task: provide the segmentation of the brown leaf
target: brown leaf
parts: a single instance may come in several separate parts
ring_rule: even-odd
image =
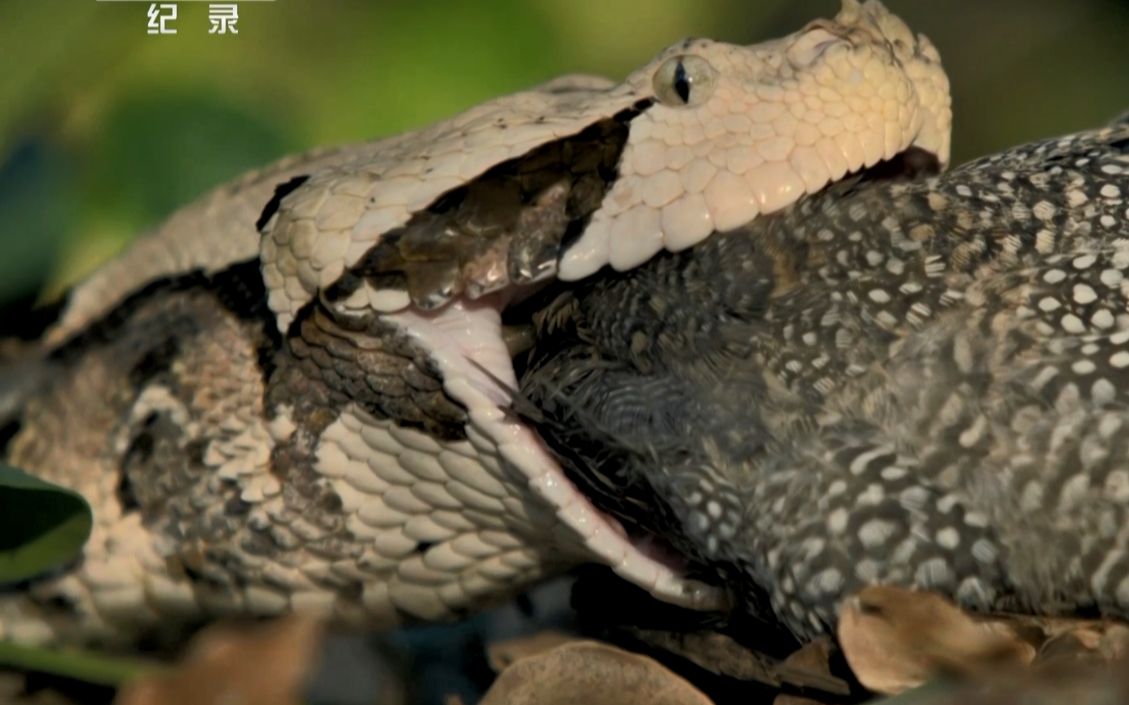
[[[1122,623],[1109,620],[1099,620],[1037,615],[997,614],[985,616],[971,616],[977,621],[1014,635],[1029,644],[1037,652],[1032,665],[1043,665],[1049,662],[1067,659],[1078,659],[1096,662],[1109,662],[1121,659],[1129,655],[1129,628]]]
[[[845,602],[838,622],[838,639],[848,663],[861,683],[872,691],[889,694],[898,693],[921,684],[935,675],[945,673],[965,674],[1005,665],[1028,664],[1034,659],[1035,649],[1011,631],[996,624],[977,621],[940,595],[889,586],[869,586]]]
[[[319,622],[307,617],[291,616],[268,623],[247,628],[211,627],[196,638],[180,665],[170,672],[141,678],[125,687],[115,700],[115,705],[223,705],[229,703],[244,705],[283,705],[301,702],[305,679],[314,664],[322,632]]]
[[[831,655],[834,649],[834,645],[829,637],[824,636],[811,641],[787,657],[777,669],[784,683],[809,688],[817,688],[831,694],[846,695],[850,693],[850,687],[847,682],[832,673],[830,665]]]
[[[706,696],[685,680],[650,658],[596,642],[577,641],[516,661],[501,674],[479,705],[713,705]]]
[[[545,630],[536,634],[508,639],[492,643],[487,646],[487,659],[490,666],[495,672],[499,673],[518,660],[545,652],[569,642],[580,641],[577,637],[553,630]]]
[[[789,694],[781,694],[776,696],[773,701],[773,705],[827,705],[820,701],[800,696]]]
[[[846,680],[832,673],[829,659],[835,647],[830,637],[822,637],[806,644],[783,659],[762,650],[760,641],[755,646],[744,643],[727,634],[713,631],[684,631],[636,628],[625,629],[633,640],[661,653],[683,659],[708,672],[724,678],[749,683],[758,683],[778,688],[787,687],[822,691],[830,695],[844,696],[851,694],[851,686]],[[731,683],[731,687],[739,687],[738,683]]]
[[[1124,661],[1129,658],[1129,626],[1115,623],[1109,625],[1100,638],[1098,648],[1099,652],[1106,661]]]
[[[631,636],[649,647],[680,657],[711,673],[743,681],[753,681],[777,687],[783,683],[777,671],[780,664],[779,659],[757,651],[740,643],[728,635],[712,631],[686,632],[666,630],[633,628],[629,630]]]

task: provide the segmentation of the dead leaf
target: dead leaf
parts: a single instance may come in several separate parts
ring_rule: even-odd
[[[199,635],[178,667],[168,673],[144,677],[126,686],[115,700],[115,705],[226,705],[233,702],[242,705],[297,705],[302,699],[304,682],[315,663],[322,632],[320,623],[308,617],[294,615],[250,628],[212,627]]]
[[[921,688],[882,702],[928,705],[1047,705],[1111,705],[1129,702],[1129,663],[1108,664],[1093,660],[1061,659],[1042,667],[1015,669],[992,674],[974,681],[936,680]]]
[[[698,689],[651,658],[596,642],[575,641],[539,654],[520,659],[504,670],[479,705],[712,705],[711,701]]]
[[[781,694],[776,696],[773,701],[773,705],[827,705],[820,701],[800,696],[789,694]]]
[[[647,646],[682,658],[711,673],[743,681],[752,681],[778,687],[782,682],[777,670],[780,664],[779,659],[757,651],[740,643],[728,635],[710,631],[684,632],[666,630],[633,628],[629,632],[631,636]]]
[[[995,624],[975,620],[954,604],[937,594],[889,586],[869,586],[845,602],[838,623],[838,639],[848,663],[860,682],[874,692],[895,694],[923,683],[934,675],[950,673],[965,674],[1006,665],[1028,664],[1034,659],[1035,649],[1012,632]]]
[[[1103,633],[1099,642],[1098,649],[1104,659],[1111,662],[1116,661],[1124,661],[1129,658],[1129,626],[1117,623],[1109,625],[1108,629]]]
[[[815,688],[835,695],[846,695],[850,693],[850,686],[846,681],[832,673],[830,663],[832,653],[835,647],[830,637],[823,636],[809,642],[787,657],[777,670],[785,683],[806,688]]]
[[[489,644],[486,649],[488,663],[495,673],[499,673],[512,664],[522,658],[536,655],[570,642],[579,641],[578,637],[554,630],[545,630],[536,634],[499,641]]]
[[[1089,660],[1097,663],[1118,661],[1129,655],[1129,627],[1122,623],[1110,620],[1101,620],[1035,615],[995,614],[991,615],[968,615],[973,619],[998,630],[1010,633],[1030,645],[1036,652],[1032,665],[1038,666],[1067,659]]]

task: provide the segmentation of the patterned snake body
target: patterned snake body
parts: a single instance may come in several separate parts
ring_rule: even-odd
[[[980,369],[961,364],[1019,351],[1008,336],[948,345],[970,353],[938,354],[952,325],[918,339],[908,334],[959,301],[1002,300],[1026,316],[1021,290],[981,292],[965,280],[972,262],[994,273],[1022,260],[1032,220],[1015,219],[1014,239],[972,238],[963,248],[942,237],[946,232],[985,233],[994,200],[977,211],[934,207],[979,184],[973,171],[905,184],[842,179],[878,165],[942,167],[948,159],[949,97],[936,51],[878,4],[847,1],[837,17],[752,48],[692,39],[672,47],[620,84],[574,76],[483,105],[417,133],[281,162],[216,191],[176,214],[75,290],[29,364],[40,371],[18,408],[19,431],[4,450],[10,462],[82,491],[96,509],[96,528],[79,565],[0,602],[0,637],[37,641],[68,637],[125,642],[158,628],[218,615],[310,610],[350,623],[376,625],[456,616],[578,562],[599,561],[665,601],[717,610],[764,590],[781,619],[799,634],[824,629],[841,594],[860,581],[890,580],[949,588],[967,603],[991,608],[1002,594],[1033,605],[1037,597],[999,586],[1016,579],[1005,538],[996,537],[958,490],[975,472],[907,443],[913,432],[961,433],[1004,421],[935,399],[886,396],[874,366],[954,385]],[[586,359],[655,372],[671,368],[695,383],[667,396],[607,406]],[[685,283],[686,298],[645,315],[615,307],[635,299],[619,280],[692,269]],[[1009,210],[1096,232],[1117,210],[1087,211],[1063,192],[1036,208],[1029,189]],[[724,332],[722,350],[695,339],[702,369],[669,360],[682,304],[709,314],[692,329]],[[612,338],[556,338],[589,324],[566,316],[592,287],[612,287],[592,300],[612,311]],[[965,520],[942,526],[929,511],[898,515],[892,484],[906,479],[899,505],[942,503]],[[635,540],[636,527],[679,550],[698,578]],[[893,277],[920,270],[924,278],[854,290],[870,280],[857,258]],[[610,504],[589,486],[609,477],[637,487]],[[994,161],[976,167],[1000,177],[1046,167],[1029,155],[1014,168]],[[1032,245],[1040,256],[1077,242],[1037,231]],[[673,399],[695,411],[690,417],[643,413]],[[1018,435],[985,449],[1004,454],[1026,442]],[[733,317],[758,321],[753,332],[725,327]],[[904,222],[883,211],[885,203],[907,203]],[[563,295],[514,327],[512,316]],[[1072,173],[1093,185],[1097,161]],[[814,215],[827,226],[813,232],[795,221]],[[755,256],[720,249],[742,243],[755,243]],[[1088,594],[1103,605],[1121,605],[1097,587]],[[1119,152],[1109,147],[1100,166],[1119,165]],[[619,449],[632,430],[649,433]],[[929,365],[956,359],[957,371]],[[988,489],[1014,497],[1011,484]],[[740,288],[714,288],[729,276]]]

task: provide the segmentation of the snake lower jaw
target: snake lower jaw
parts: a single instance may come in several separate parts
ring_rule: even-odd
[[[488,297],[474,301],[459,300],[433,313],[410,310],[387,318],[429,348],[443,378],[446,393],[467,409],[467,434],[486,464],[496,466],[502,484],[510,495],[504,501],[522,505],[526,509],[506,517],[509,530],[542,547],[550,559],[565,563],[595,562],[609,565],[618,575],[650,592],[659,599],[695,609],[724,609],[729,602],[723,589],[684,577],[676,561],[671,561],[669,552],[655,550],[655,540],[639,541],[629,535],[620,522],[601,509],[572,482],[534,429],[513,410],[519,405],[517,376],[503,334],[500,300]],[[530,521],[520,521],[518,516],[534,516]]]

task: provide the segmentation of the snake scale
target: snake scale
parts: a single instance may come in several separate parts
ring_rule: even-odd
[[[1125,184],[1129,127],[1121,125],[1014,150],[941,174],[949,153],[949,89],[935,49],[877,3],[846,0],[840,13],[778,40],[744,48],[695,38],[677,44],[619,84],[575,75],[482,105],[417,133],[283,160],[189,204],[71,292],[60,316],[4,378],[8,461],[80,491],[95,507],[95,530],[79,562],[0,598],[0,638],[128,642],[150,632],[217,616],[305,610],[368,627],[456,617],[581,562],[599,562],[663,600],[702,610],[767,610],[799,637],[825,632],[842,597],[870,582],[934,587],[977,609],[1129,612],[1129,474],[1119,433],[1129,326],[1121,277],[1129,262]]]

